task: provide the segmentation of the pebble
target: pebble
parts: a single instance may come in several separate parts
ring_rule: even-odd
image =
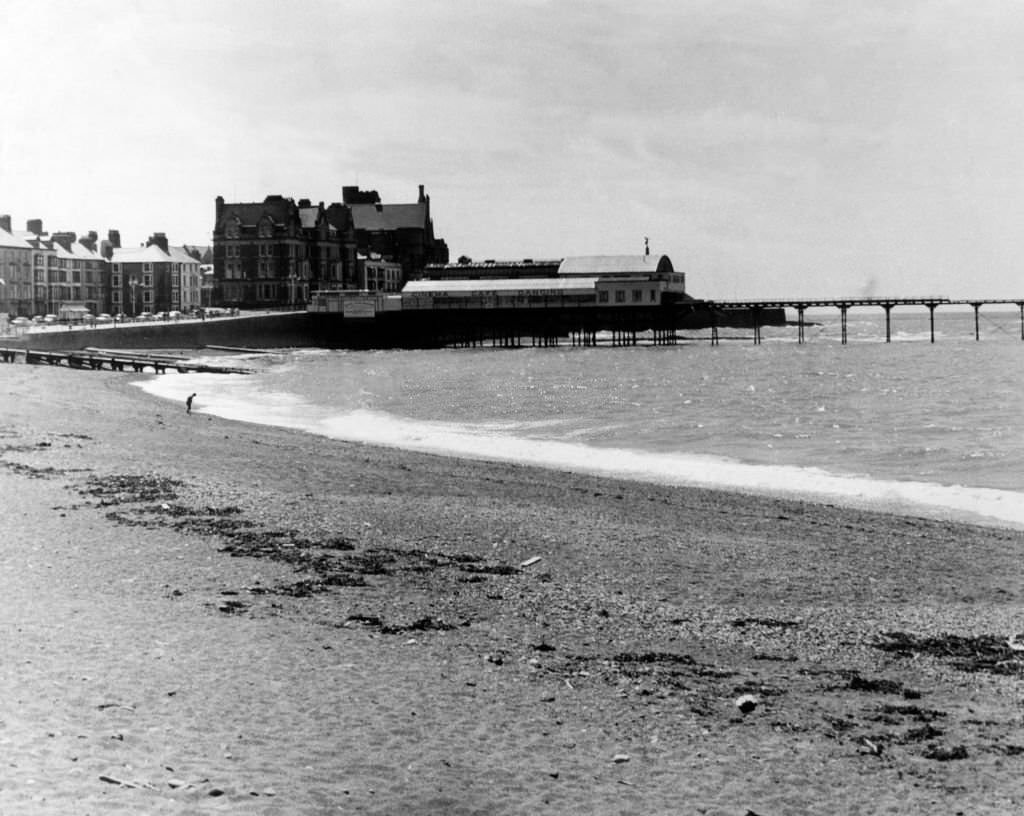
[[[735,700],[735,706],[744,714],[749,713],[755,710],[759,702],[757,696],[746,694],[739,697]]]
[[[630,761],[630,756],[627,754],[615,754],[612,759],[613,763],[621,764]]]

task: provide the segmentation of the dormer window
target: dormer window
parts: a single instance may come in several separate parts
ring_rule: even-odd
[[[234,219],[230,219],[225,226],[225,236],[230,239],[237,239],[240,233],[239,222]]]
[[[273,223],[268,217],[260,222],[258,232],[259,237],[264,238],[273,237],[274,227]]]

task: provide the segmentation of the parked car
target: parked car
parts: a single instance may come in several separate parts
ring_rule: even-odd
[[[95,323],[109,323],[113,321],[113,319],[110,314],[104,313],[98,314],[95,319]]]
[[[182,312],[175,310],[173,310],[166,313],[166,318],[172,320],[178,320],[182,318]]]
[[[147,311],[138,314],[136,319],[142,321],[151,321],[155,319],[154,315]]]
[[[50,324],[58,322],[58,317],[53,314],[46,314],[41,321],[45,324]]]
[[[19,316],[10,321],[12,326],[25,327],[32,325],[32,321],[28,318],[23,316]]]

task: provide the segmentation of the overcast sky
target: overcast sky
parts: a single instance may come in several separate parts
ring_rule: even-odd
[[[127,245],[163,230],[173,243],[209,243],[217,194],[231,201],[260,201],[270,192],[327,203],[340,200],[343,184],[378,189],[386,203],[412,202],[421,183],[431,196],[435,228],[453,252],[483,259],[642,252],[644,237],[688,276],[688,288],[697,298],[880,295],[1024,297],[1024,4],[1016,0],[850,0],[639,0],[607,2],[412,0],[101,0],[6,0],[0,32],[0,209],[18,224],[39,216],[49,230],[119,229]]]

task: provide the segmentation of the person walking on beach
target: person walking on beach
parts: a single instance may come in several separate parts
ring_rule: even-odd
[[[192,393],[191,395],[187,397],[186,402],[186,410],[187,414],[190,414],[194,397],[196,396],[196,393]]]

